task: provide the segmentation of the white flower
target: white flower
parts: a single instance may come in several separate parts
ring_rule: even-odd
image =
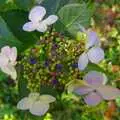
[[[56,100],[53,96],[49,95],[39,95],[39,93],[30,93],[28,97],[24,97],[23,99],[18,102],[17,107],[18,109],[23,110],[29,110],[31,114],[32,113],[33,115],[42,116],[43,115],[48,111],[49,107],[49,103],[51,103],[55,101]]]
[[[16,47],[9,48],[11,47],[8,46],[6,46],[1,49],[0,58],[0,69],[5,73],[11,76],[11,78],[15,80],[17,77],[17,73],[15,68],[17,56],[17,51]]]
[[[44,20],[43,19],[46,13],[46,11],[44,7],[40,6],[37,6],[35,7],[31,10],[29,14],[29,18],[30,22],[27,22],[25,25],[24,23],[23,30],[26,31],[30,32],[36,30],[40,32],[45,32],[47,30],[48,26],[54,24],[58,19],[59,18],[55,15],[51,15],[47,18]]]
[[[91,63],[97,64],[102,60],[104,59],[104,52],[102,48],[100,48],[100,43],[99,38],[98,38],[96,33],[92,31],[88,32],[87,33],[87,37],[88,37],[86,45],[86,49],[87,49],[79,58],[78,63],[78,67],[80,70],[84,70],[87,66],[90,60]]]

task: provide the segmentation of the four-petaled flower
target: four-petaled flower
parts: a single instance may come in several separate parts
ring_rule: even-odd
[[[11,47],[8,46],[6,46],[2,48],[0,54],[0,67],[3,72],[11,76],[11,78],[15,80],[17,77],[17,73],[15,68],[17,56],[17,51],[16,47],[9,48]]]
[[[92,31],[85,32],[87,33],[88,40],[87,38],[86,47],[87,50],[83,53],[82,54],[79,58],[78,63],[78,67],[80,70],[84,70],[87,66],[90,60],[91,63],[97,64],[102,60],[104,59],[104,53],[103,49],[100,48],[100,42],[98,37],[96,33]]]
[[[99,104],[102,100],[111,100],[115,99],[120,96],[120,90],[116,88],[114,88],[108,85],[105,85],[105,84],[107,80],[107,76],[106,78],[105,74],[95,71],[90,71],[89,73],[84,76],[84,80],[85,84],[78,86],[80,85],[75,86],[75,89],[74,87],[73,92],[75,92],[77,94],[81,95],[85,95],[84,99],[87,104],[90,105],[94,106]]]
[[[23,30],[26,31],[30,32],[36,30],[40,32],[44,32],[47,31],[48,26],[54,24],[58,19],[59,18],[55,15],[51,15],[47,18],[44,20],[43,19],[46,13],[46,9],[44,7],[40,6],[37,6],[35,7],[31,10],[29,14],[29,18],[30,22],[27,22],[25,25],[24,23]]]
[[[25,97],[18,102],[17,107],[18,109],[23,110],[29,110],[31,114],[32,112],[33,115],[42,116],[43,115],[48,111],[49,107],[49,103],[51,103],[55,101],[57,99],[50,95],[41,95],[38,93],[30,93],[28,97]]]

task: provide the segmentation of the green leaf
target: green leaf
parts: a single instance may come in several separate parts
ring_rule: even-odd
[[[11,11],[1,13],[0,20],[0,47],[7,45],[14,46],[16,46],[20,52],[21,51],[22,51],[27,48],[31,45],[33,45],[39,38],[35,32],[27,32],[23,31],[22,27],[28,20],[27,16],[29,15],[26,12],[22,11],[13,10]]]
[[[87,5],[85,4],[69,4],[67,5],[66,5],[62,8],[59,10],[58,14],[60,21],[64,26],[66,30],[70,33],[75,36],[78,31],[80,31],[80,26],[88,27],[90,25],[90,21],[91,17],[92,16],[91,11]],[[60,29],[59,26],[61,25],[56,25],[56,28],[59,29]],[[63,31],[63,28],[60,30]]]
[[[0,10],[1,12],[10,10],[15,9],[19,9],[16,5],[13,0],[0,0]]]
[[[117,105],[119,108],[120,106],[120,97],[119,97],[115,100]]]
[[[6,23],[2,17],[0,15],[0,47],[4,46],[5,45],[12,45],[17,47],[18,48],[22,46],[22,44],[12,33],[8,27]]]
[[[2,81],[6,79],[7,77],[4,73],[0,71],[0,81]]]
[[[0,6],[4,4],[5,4],[6,0],[0,0]]]
[[[41,85],[40,90],[40,94],[49,94],[54,96],[55,98],[58,94],[58,93],[55,88],[51,87],[53,86]]]
[[[89,73],[87,72],[92,71],[96,71],[101,72],[105,74],[110,81],[110,76],[108,72],[98,65],[93,63],[89,63],[86,69],[85,68],[85,72]]]
[[[18,65],[17,68],[17,75],[18,83],[18,87],[19,97],[22,98],[28,96],[29,92],[30,92],[27,87],[27,80],[23,78],[22,73],[23,75],[24,69],[22,65]]]
[[[80,0],[69,0],[69,3],[79,3],[83,1]]]
[[[44,1],[40,4],[46,8],[47,12],[48,15],[52,14],[56,14],[61,7],[62,7],[70,1],[68,0],[42,0]]]
[[[44,120],[44,116],[39,116],[41,117],[33,115],[29,112],[28,114],[27,112],[27,119],[30,120]],[[24,117],[23,118],[24,120]]]
[[[105,73],[105,70],[96,64],[90,63],[89,63],[85,71],[88,72],[92,70],[95,70],[96,71]]]
[[[1,106],[0,113],[0,118],[4,116],[5,114],[9,115],[15,113],[15,108],[9,104],[5,104],[2,108]],[[2,118],[1,120],[3,120]]]
[[[22,9],[27,10],[29,10],[35,5],[36,1],[37,0],[15,0],[16,5]]]

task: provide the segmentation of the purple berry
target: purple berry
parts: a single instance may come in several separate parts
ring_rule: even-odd
[[[62,64],[56,64],[56,67],[57,71],[61,72],[60,71],[62,70],[63,66]]]
[[[44,67],[49,67],[50,62],[48,61],[50,60],[46,60],[44,64],[46,66]]]
[[[57,49],[58,47],[57,43],[56,45],[55,43],[52,47],[53,50]]]
[[[36,64],[37,62],[38,61],[34,58],[30,58],[30,64]]]
[[[57,79],[53,79],[52,82],[53,85],[57,85],[59,83]]]
[[[78,64],[76,63],[75,63],[71,65],[73,68],[78,68]]]

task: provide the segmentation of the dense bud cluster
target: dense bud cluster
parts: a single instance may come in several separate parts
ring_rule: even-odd
[[[78,70],[77,61],[79,56],[84,49],[84,42],[77,40],[68,40],[68,38],[62,38],[64,37],[55,31],[51,33],[47,32],[43,37],[40,37],[40,40],[32,47],[27,50],[26,51],[22,56],[22,60],[18,62],[24,67],[24,72],[22,76],[28,81],[28,87],[30,90],[31,91],[39,91],[40,89],[40,85],[45,85],[52,86],[58,89],[62,89],[65,85],[67,83],[72,80],[79,79],[81,75],[80,71]]]

